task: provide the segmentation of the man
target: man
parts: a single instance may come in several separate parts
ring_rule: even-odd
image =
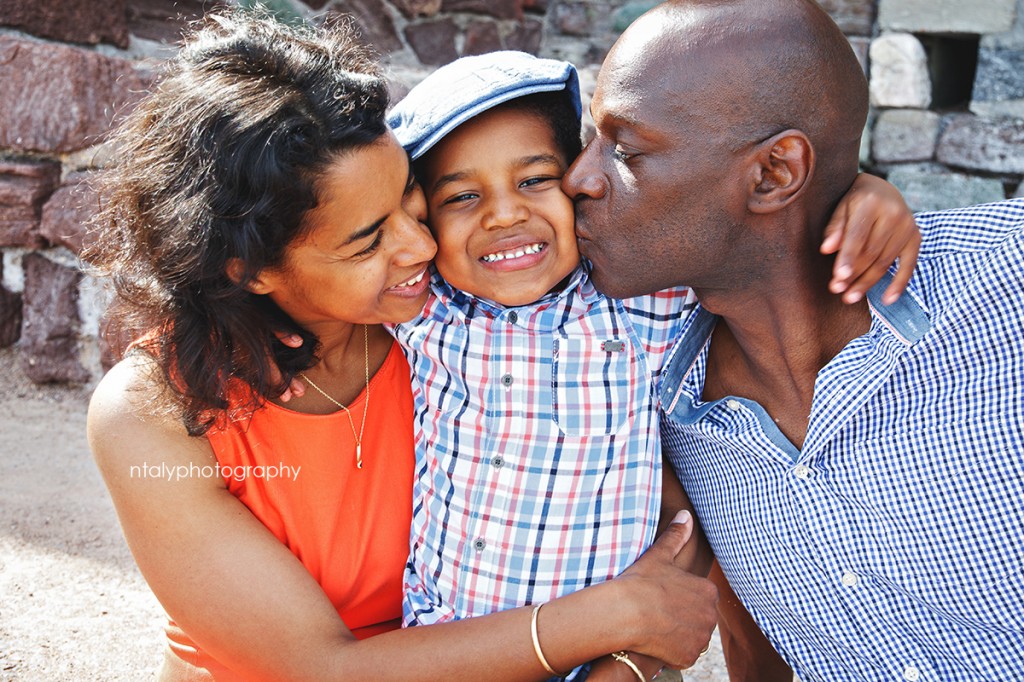
[[[832,20],[811,0],[681,0],[656,7],[624,32],[602,67],[592,105],[597,134],[562,182],[576,201],[580,250],[593,262],[593,281],[607,295],[626,297],[688,283],[701,303],[689,318],[660,382],[666,446],[730,585],[787,664],[803,680],[1004,680],[1024,677],[1024,529],[1018,511],[1024,496],[1024,303],[1024,201],[922,216],[921,260],[906,295],[888,307],[880,299],[885,280],[852,307],[825,293],[832,263],[815,249],[827,216],[857,174],[859,139],[867,115],[866,85],[856,57]],[[791,675],[778,658],[763,664],[725,627],[733,678],[782,679]]]

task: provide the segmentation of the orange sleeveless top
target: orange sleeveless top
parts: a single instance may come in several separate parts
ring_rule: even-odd
[[[323,589],[345,624],[360,639],[400,627],[403,571],[409,551],[414,457],[412,400],[409,368],[396,343],[370,382],[370,400],[362,442],[363,469],[356,469],[354,430],[344,410],[328,415],[301,414],[268,402],[248,418],[213,427],[207,434],[230,491],[297,557]],[[242,680],[199,649],[172,621],[166,629],[170,648],[161,680]],[[350,406],[356,430],[360,425],[366,395],[362,393]]]

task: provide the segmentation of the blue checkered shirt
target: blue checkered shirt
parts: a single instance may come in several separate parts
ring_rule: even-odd
[[[415,412],[416,466],[411,554],[406,574],[404,609],[406,625],[447,621],[545,601],[611,578],[627,568],[654,539],[660,504],[660,448],[655,378],[695,299],[687,288],[620,302],[599,294],[581,267],[563,290],[524,307],[506,308],[455,290],[434,273],[431,296],[420,317],[394,329],[412,368]]]
[[[852,341],[819,372],[803,450],[794,448],[759,404],[741,397],[701,402],[708,339],[717,319],[698,307],[691,316],[663,374],[660,390],[669,417],[663,420],[663,441],[731,585],[774,645],[804,682],[845,680],[912,681],[1024,680],[1024,274],[1024,200],[918,216],[924,240],[918,268],[906,294],[892,307],[879,303],[885,280],[869,293],[871,330]]]

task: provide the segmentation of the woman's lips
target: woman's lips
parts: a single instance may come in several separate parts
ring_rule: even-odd
[[[429,283],[429,279],[426,275],[428,269],[424,268],[419,274],[407,281],[391,287],[386,290],[389,292],[400,296],[417,297],[425,291]]]

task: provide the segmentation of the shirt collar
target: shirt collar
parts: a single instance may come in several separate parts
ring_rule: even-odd
[[[718,317],[704,309],[698,304],[684,325],[679,337],[666,362],[660,389],[662,405],[667,413],[671,413],[682,392],[680,388],[691,372],[699,355],[710,337]],[[867,293],[870,314],[890,333],[908,348],[920,341],[930,328],[930,316],[913,290],[913,282],[896,302],[886,305],[882,303],[882,295],[893,279],[893,272],[888,272]]]
[[[446,307],[458,310],[468,319],[482,314],[491,317],[497,317],[510,309],[540,311],[572,295],[578,296],[584,303],[588,305],[599,299],[601,295],[595,288],[589,276],[589,272],[582,266],[576,268],[569,276],[569,283],[559,291],[549,293],[533,303],[510,308],[495,302],[454,288],[431,266],[431,285],[435,294]]]

